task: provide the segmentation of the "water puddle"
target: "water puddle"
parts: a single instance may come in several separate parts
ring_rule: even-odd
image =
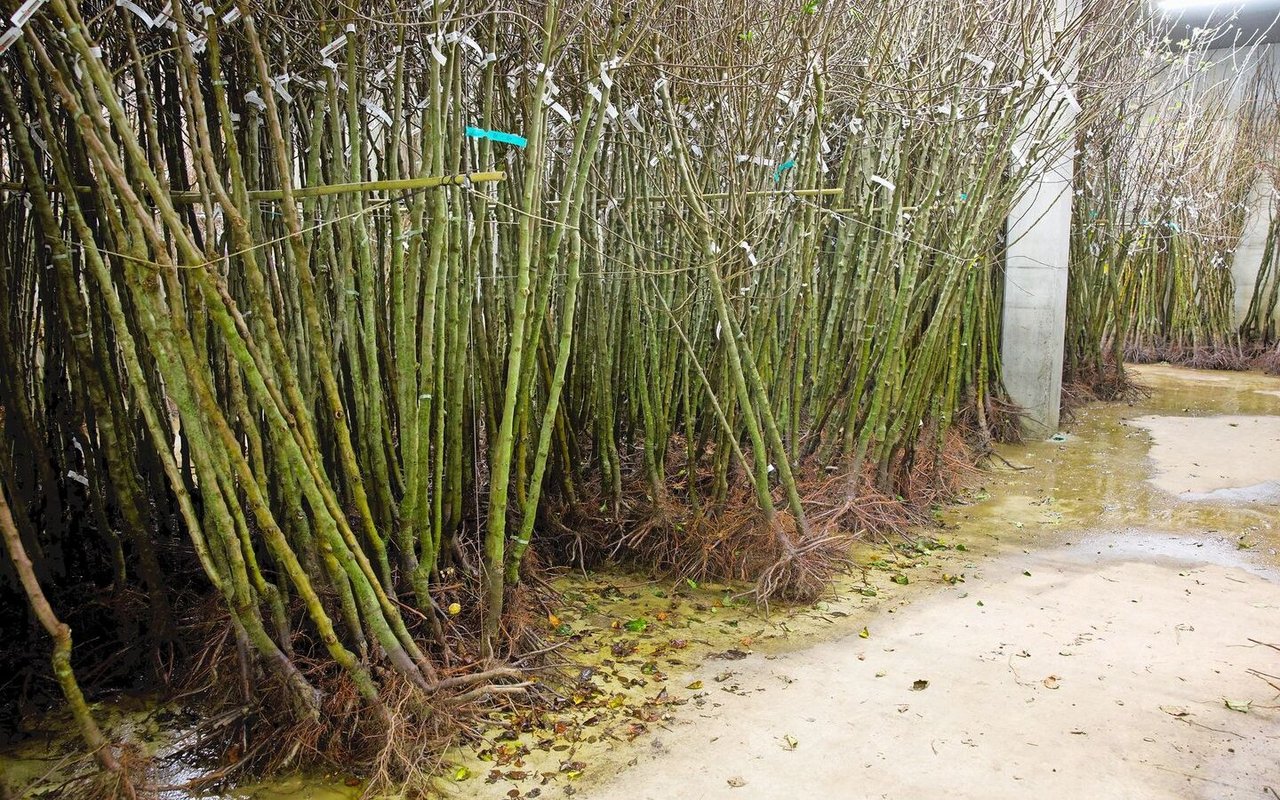
[[[978,504],[953,508],[946,515],[966,536],[1016,547],[1061,543],[1073,529],[1151,529],[1240,542],[1273,558],[1280,539],[1270,483],[1280,479],[1280,443],[1271,444],[1280,433],[1280,378],[1251,373],[1203,373],[1175,367],[1150,365],[1131,368],[1134,376],[1151,394],[1128,403],[1092,404],[1077,411],[1066,442],[1037,442],[998,449],[1007,461],[984,476],[990,498]],[[1181,473],[1190,471],[1203,475],[1206,482],[1187,484]],[[1180,430],[1195,432],[1181,437],[1167,435]]]

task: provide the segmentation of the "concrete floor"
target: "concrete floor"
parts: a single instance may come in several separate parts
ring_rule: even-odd
[[[1047,552],[1002,559],[983,571],[984,588],[965,597],[939,595],[888,618],[871,620],[868,640],[855,635],[774,659],[747,662],[730,679],[740,692],[664,734],[658,734],[635,767],[585,796],[602,800],[765,797],[850,798],[1026,798],[1261,798],[1280,788],[1280,689],[1280,653],[1250,640],[1279,642],[1280,587],[1273,572],[1248,569],[1225,547],[1207,554],[1193,539],[1123,531]],[[1230,710],[1225,699],[1247,710]]]
[[[711,687],[702,704],[638,747],[616,777],[578,788],[576,796],[600,800],[695,798],[1280,798],[1280,574],[1276,567],[1278,514],[1271,498],[1236,491],[1280,479],[1280,382],[1258,376],[1218,375],[1148,367],[1138,374],[1154,388],[1150,399],[1083,414],[1065,444],[1007,449],[1006,457],[1023,468],[991,483],[992,500],[960,513],[955,535],[970,538],[976,568],[961,586],[919,590],[910,605],[880,609],[838,638],[795,652],[712,665],[691,674]]]

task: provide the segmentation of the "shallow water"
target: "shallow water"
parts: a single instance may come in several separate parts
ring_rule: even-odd
[[[1127,403],[1093,404],[1077,411],[1062,440],[999,447],[1000,456],[963,501],[941,512],[942,528],[928,532],[937,542],[917,548],[862,545],[857,548],[858,570],[837,580],[828,598],[812,607],[765,611],[735,599],[742,587],[714,584],[698,586],[625,573],[568,574],[557,581],[564,601],[548,624],[579,681],[558,687],[561,707],[544,713],[492,713],[483,739],[446,753],[440,786],[460,797],[492,798],[565,796],[605,779],[658,742],[651,734],[673,721],[718,705],[723,694],[745,692],[734,680],[734,662],[748,654],[766,658],[862,630],[874,617],[936,592],[966,593],[966,584],[999,554],[1067,545],[1138,548],[1135,558],[1179,557],[1190,546],[1201,560],[1238,561],[1241,552],[1260,566],[1276,563],[1280,537],[1275,506],[1265,497],[1242,492],[1196,497],[1176,496],[1152,484],[1151,434],[1133,421],[1149,416],[1280,415],[1280,379],[1247,373],[1206,373],[1161,366],[1133,368],[1151,394]],[[226,796],[247,800],[346,799],[361,793],[339,777],[288,776],[244,787]],[[0,757],[0,771],[13,783],[26,783],[48,772],[75,744],[61,735],[55,718],[44,738]],[[1145,530],[1186,536],[1106,537],[1106,531]],[[173,744],[174,732],[149,729],[161,753]],[[193,776],[179,763],[160,782],[177,784]],[[692,680],[714,666],[712,680]],[[169,798],[198,796],[174,790]],[[125,721],[139,716],[119,711]]]
[[[1127,403],[1092,404],[1078,411],[1065,443],[1043,442],[999,448],[1002,455],[1013,465],[1031,468],[1023,470],[998,469],[988,476],[994,498],[973,507],[953,509],[951,514],[968,536],[1001,538],[1008,529],[1034,522],[1043,534],[1050,530],[1143,528],[1207,534],[1207,538],[1230,539],[1274,557],[1278,544],[1276,511],[1270,497],[1243,492],[1187,497],[1174,496],[1148,479],[1159,470],[1151,458],[1152,436],[1136,420],[1152,417],[1280,416],[1280,379],[1253,373],[1204,373],[1185,369],[1152,365],[1131,368],[1136,379],[1150,390],[1150,395]],[[1202,445],[1213,449],[1214,441]]]

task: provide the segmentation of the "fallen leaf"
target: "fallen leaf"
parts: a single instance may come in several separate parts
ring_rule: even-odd
[[[1060,677],[1055,675],[1050,675],[1043,680],[1042,682],[1045,687],[1049,689],[1058,689],[1059,685]]]
[[[558,628],[562,623],[561,619],[553,613],[548,613],[548,620],[552,628]]]
[[[470,769],[465,766],[459,766],[454,772],[452,777],[454,781],[459,782],[469,779],[472,774]]]
[[[687,689],[692,690],[699,690],[703,688],[703,681],[699,680],[696,680],[686,686]]]
[[[870,635],[868,627],[864,627],[859,633],[859,637],[864,639],[868,639]]]
[[[710,653],[707,657],[711,659],[736,660],[740,660],[746,658],[749,654],[736,648],[732,648],[723,652],[717,653]]]
[[[623,625],[629,632],[641,632],[645,630],[648,624],[646,620],[642,618],[637,618],[626,621]]]
[[[783,736],[783,748],[789,751],[794,751],[798,745],[798,739],[789,734]]]
[[[727,778],[727,782],[730,787],[739,788],[746,785],[746,781],[742,778],[738,776]]]
[[[899,585],[906,585],[909,583],[909,579],[906,575],[902,574],[897,574],[892,577],[892,582]]]
[[[928,687],[929,681],[925,679],[918,679],[913,682],[911,689],[913,691],[922,691]]]
[[[1226,707],[1231,710],[1243,713],[1248,713],[1251,708],[1251,701],[1234,701],[1224,698],[1224,702]]]

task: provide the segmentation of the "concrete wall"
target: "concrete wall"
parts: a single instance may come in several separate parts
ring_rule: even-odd
[[[1277,189],[1267,177],[1258,181],[1251,193],[1249,201],[1250,210],[1249,217],[1234,254],[1231,266],[1234,288],[1235,323],[1239,325],[1247,313],[1261,265],[1268,230],[1272,217],[1280,208],[1276,195]],[[1275,315],[1280,323],[1280,308]]]
[[[1250,211],[1231,264],[1234,292],[1235,323],[1239,323],[1248,309],[1261,263],[1267,233],[1272,217],[1280,206],[1276,199],[1277,187],[1267,178],[1263,176],[1254,187],[1248,199]],[[1274,80],[1280,81],[1280,44],[1266,44],[1241,50],[1225,49],[1210,51],[1209,58],[1212,63],[1203,78],[1203,85],[1234,84],[1233,103],[1239,103],[1244,89],[1256,74],[1269,72]]]

